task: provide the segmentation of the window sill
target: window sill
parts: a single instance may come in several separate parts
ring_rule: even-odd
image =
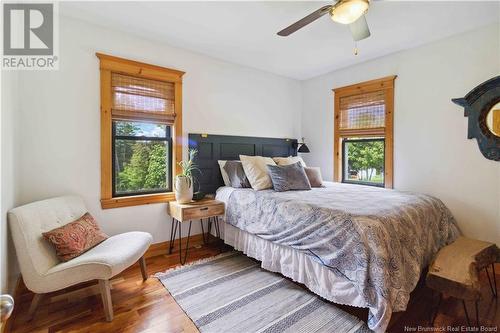
[[[385,184],[383,183],[374,183],[370,182],[356,181],[342,180],[342,183],[349,184],[360,185],[376,187],[383,188],[385,187]]]
[[[175,196],[173,192],[164,193],[141,195],[122,197],[118,197],[107,199],[101,199],[101,205],[102,209],[109,209],[113,208],[133,206],[150,204],[161,203],[165,203],[171,201],[175,201]]]

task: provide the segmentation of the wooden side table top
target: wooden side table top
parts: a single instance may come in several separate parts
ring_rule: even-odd
[[[194,201],[190,203],[182,204],[175,201],[168,202],[167,210],[168,214],[172,217],[181,222],[189,221],[195,219],[200,219],[224,215],[225,213],[225,207],[224,202],[208,198],[209,199],[203,199],[199,201]]]
[[[438,291],[444,292],[459,299],[476,300],[480,298],[480,288],[478,271],[496,262],[498,257],[498,249],[494,243],[487,242],[463,237],[459,237],[455,242],[441,249],[438,253],[436,257],[430,265],[426,279],[427,286]]]

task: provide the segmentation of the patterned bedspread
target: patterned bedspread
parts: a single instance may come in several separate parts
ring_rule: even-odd
[[[309,255],[341,277],[351,281],[364,300],[369,311],[368,326],[375,331],[385,331],[393,311],[405,311],[410,294],[415,287],[422,271],[440,248],[452,242],[460,233],[449,210],[439,199],[426,195],[366,186],[332,183],[327,183],[327,187],[304,191],[274,192],[273,190],[255,191],[251,189],[239,189],[232,192],[227,201],[226,221],[234,226],[272,242],[294,248]]]

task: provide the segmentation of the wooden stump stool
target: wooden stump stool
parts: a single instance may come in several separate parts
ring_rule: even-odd
[[[461,300],[469,326],[470,322],[465,302],[466,300],[475,302],[476,320],[477,327],[479,324],[478,302],[481,297],[479,277],[479,271],[485,269],[487,274],[490,287],[493,296],[497,298],[497,289],[495,277],[495,270],[494,263],[499,261],[499,251],[496,244],[463,237],[459,237],[455,242],[441,249],[431,264],[426,277],[426,285],[430,288],[440,293],[439,300],[436,311],[431,320],[433,323],[436,316],[443,293]],[[493,277],[490,279],[488,268],[491,265],[493,272]]]

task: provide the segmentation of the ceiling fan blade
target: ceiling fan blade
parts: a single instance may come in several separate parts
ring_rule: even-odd
[[[329,12],[330,8],[332,7],[330,4],[319,9],[298,21],[294,23],[286,28],[278,32],[277,34],[281,36],[287,36],[296,31],[309,24],[318,19]]]
[[[361,17],[354,22],[349,25],[350,30],[353,38],[355,41],[359,41],[363,39],[367,38],[371,35],[366,19],[365,15],[362,15]]]

